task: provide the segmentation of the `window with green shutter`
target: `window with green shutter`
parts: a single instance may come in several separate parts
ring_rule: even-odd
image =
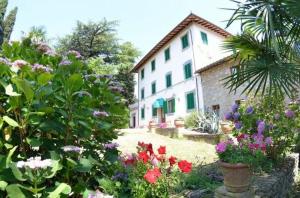
[[[174,98],[167,101],[167,112],[170,113],[174,113],[175,111],[175,99]]]
[[[165,61],[168,61],[170,58],[170,48],[166,48],[168,49],[165,49],[164,53],[165,57]]]
[[[166,75],[166,86],[167,88],[171,86],[172,86],[172,74],[170,73]]]
[[[141,108],[141,118],[144,119],[145,117],[145,108],[143,108],[145,107]]]
[[[152,94],[155,94],[156,92],[156,82],[153,82],[151,85]]]
[[[208,45],[208,41],[207,34],[203,32],[201,32],[201,36],[203,44]]]
[[[191,78],[192,76],[192,70],[191,63],[188,63],[184,65],[184,69],[185,79]]]
[[[181,37],[182,49],[184,49],[188,47],[189,45],[188,34],[185,34],[185,35]]]
[[[141,79],[144,79],[144,69],[142,69],[141,72]]]
[[[194,92],[190,92],[192,93],[188,93],[186,96],[187,108],[187,110],[191,110],[195,108],[195,97]]]
[[[156,63],[155,60],[152,60],[151,63],[151,70],[152,72],[155,71],[156,67]]]
[[[144,99],[145,95],[145,91],[143,87],[141,90],[141,99]]]
[[[157,116],[157,107],[156,109],[153,105],[152,108],[152,116],[155,117]]]

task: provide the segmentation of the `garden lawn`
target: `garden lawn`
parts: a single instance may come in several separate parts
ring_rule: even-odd
[[[137,129],[124,129],[120,131],[120,135],[116,141],[120,145],[119,149],[123,154],[136,152],[136,147],[139,141],[147,143],[152,143],[155,150],[161,145],[166,146],[167,150],[167,154],[168,156],[172,155],[178,157],[178,159],[185,159],[194,163],[211,163],[217,161],[217,156],[215,152],[215,146],[204,142],[198,142],[189,140],[181,139],[175,139],[160,135],[152,133],[147,132],[141,128],[141,130]]]

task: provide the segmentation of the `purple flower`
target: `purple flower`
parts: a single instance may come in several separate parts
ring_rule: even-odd
[[[67,59],[63,60],[58,64],[61,66],[67,66],[72,64],[73,63],[69,60],[65,60]]]
[[[32,70],[38,72],[36,71],[45,72],[51,72],[54,70],[52,68],[39,64],[35,63],[37,64],[35,64],[32,66]]]
[[[47,45],[49,44],[43,43],[38,43],[37,49],[41,52],[43,53],[47,53],[46,52],[51,50],[51,48]]]
[[[273,141],[271,137],[267,137],[266,139],[265,137],[265,141],[266,145],[270,145],[274,142]]]
[[[118,143],[106,143],[108,144],[104,144],[104,148],[107,149],[112,149],[110,150],[115,149],[120,145]]]
[[[276,113],[274,116],[275,121],[276,120],[279,120],[280,118],[280,114]]]
[[[246,114],[252,114],[254,112],[254,108],[251,106],[249,107],[247,107],[246,112]]]
[[[28,64],[26,61],[22,60],[17,60],[13,62],[12,65],[12,66],[21,68]]]
[[[77,58],[81,58],[82,57],[80,53],[78,51],[72,50],[67,53],[73,55]]]
[[[226,151],[227,145],[225,142],[221,142],[216,145],[216,149],[217,153],[222,153]]]
[[[94,111],[93,114],[94,117],[108,117],[109,115],[107,112],[103,111]]]
[[[259,123],[257,129],[258,134],[261,135],[262,135],[263,131],[264,133],[265,127],[265,123],[266,122],[262,121],[260,122]]]
[[[240,113],[236,112],[233,114],[233,118],[236,122],[240,117]]]
[[[114,92],[123,92],[123,88],[120,86],[110,86],[109,88]]]
[[[68,145],[61,148],[61,150],[62,148],[64,152],[74,152],[81,153],[85,150],[81,147],[70,145]]]
[[[115,174],[112,178],[112,180],[127,180],[128,179],[128,175],[125,173],[119,172]]]
[[[236,102],[233,106],[232,104],[232,112],[237,112],[237,111],[239,107],[239,106]]]
[[[261,145],[263,142],[263,135],[258,133],[257,134],[253,134],[253,136],[252,136],[255,141],[255,143]]]
[[[226,120],[230,120],[234,117],[232,117],[232,113],[231,112],[227,112],[229,113],[226,113],[224,117],[225,117]]]
[[[236,122],[234,123],[235,127],[237,130],[242,128],[242,123],[238,121],[239,122]]]
[[[292,110],[289,109],[285,111],[285,116],[288,118],[292,118],[296,115],[295,114]]]
[[[269,125],[269,130],[273,130],[274,126],[271,122]]]

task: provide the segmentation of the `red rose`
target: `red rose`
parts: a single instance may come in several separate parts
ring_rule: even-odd
[[[178,161],[178,166],[183,173],[189,173],[191,171],[192,167],[192,163],[187,162],[189,161],[183,160],[179,162]]]
[[[166,154],[166,146],[160,146],[158,149],[158,153],[162,155]]]
[[[147,163],[150,158],[146,151],[143,151],[138,153],[140,155],[138,156],[140,160],[141,160],[145,163]]]
[[[173,156],[172,155],[169,159],[170,166],[174,166],[172,165],[176,164],[176,162],[177,158]]]
[[[148,170],[144,176],[144,179],[150,183],[155,183],[157,180],[161,175],[161,173],[159,169],[157,168],[152,169]]]

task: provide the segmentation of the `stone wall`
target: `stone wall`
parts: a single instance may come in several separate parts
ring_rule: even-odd
[[[204,108],[207,109],[207,108],[211,109],[213,105],[219,105],[220,107],[220,116],[223,118],[224,113],[229,111],[236,100],[239,100],[247,98],[239,93],[241,93],[241,89],[238,90],[235,94],[233,93],[229,93],[229,90],[224,87],[222,79],[223,79],[231,74],[231,72],[230,68],[236,64],[232,60],[223,63],[208,70],[201,72],[200,77],[201,75],[201,80],[203,95]]]
[[[286,159],[281,169],[279,170],[274,170],[272,174],[268,175],[264,175],[255,177],[251,190],[253,192],[251,193],[255,195],[255,198],[283,198],[287,197],[287,195],[292,186],[295,181],[298,174],[299,154],[290,154]]]

